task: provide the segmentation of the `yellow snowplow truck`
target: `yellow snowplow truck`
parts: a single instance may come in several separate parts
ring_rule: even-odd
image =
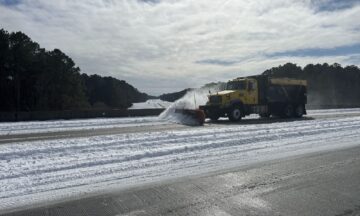
[[[305,104],[307,103],[307,81],[285,78],[272,78],[265,75],[259,75],[257,76],[241,77],[228,82],[226,86],[226,90],[215,93],[208,96],[209,99],[205,106],[200,106],[199,108],[204,111],[206,118],[210,118],[212,120],[216,120],[221,117],[227,117],[232,121],[239,121],[241,118],[251,114],[258,114],[262,117],[279,116],[287,118],[295,117],[299,118],[306,114]]]

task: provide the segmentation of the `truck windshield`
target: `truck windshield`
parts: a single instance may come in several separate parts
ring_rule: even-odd
[[[227,84],[227,88],[225,89],[230,90],[242,90],[246,89],[246,82],[244,81],[238,81],[234,82],[228,82]]]

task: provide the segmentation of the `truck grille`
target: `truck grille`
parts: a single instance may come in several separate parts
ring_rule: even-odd
[[[210,100],[209,98],[210,103],[214,104],[218,104],[222,102],[222,97],[220,96],[210,96]]]

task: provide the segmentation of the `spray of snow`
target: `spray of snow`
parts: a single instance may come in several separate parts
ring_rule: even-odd
[[[175,111],[180,110],[194,110],[198,109],[200,105],[205,105],[208,99],[209,91],[214,92],[216,92],[216,89],[202,88],[200,89],[195,89],[187,92],[183,97],[176,101],[170,106],[162,113],[160,114],[159,118],[168,121],[181,124],[190,125],[198,125],[198,122],[191,116],[184,113],[178,112]]]

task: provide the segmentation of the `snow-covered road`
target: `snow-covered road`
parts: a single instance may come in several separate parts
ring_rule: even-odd
[[[207,173],[207,172],[226,169],[250,163],[305,153],[341,148],[360,145],[360,115],[349,117],[325,118],[303,121],[264,123],[245,125],[221,125],[209,127],[191,127],[180,130],[166,130],[159,132],[149,132],[50,140],[13,143],[0,145],[0,212],[19,207],[82,196],[89,194],[101,193],[131,186],[174,178]],[[104,120],[97,125],[104,127],[115,124],[116,121],[121,121],[124,125],[159,124],[164,122],[149,118],[115,120],[110,123]],[[12,127],[12,132],[35,129],[31,127],[32,123],[1,124],[0,128]],[[360,112],[359,109],[343,110],[310,111],[309,115],[336,114],[344,112]],[[88,120],[70,121],[69,125],[83,125],[79,128],[86,127],[89,122],[93,128],[96,121]],[[44,126],[39,126],[36,130],[40,128],[52,127],[52,122],[44,122]],[[69,126],[60,128],[78,128]]]
[[[149,126],[167,124],[164,120],[161,120],[157,117],[137,117],[133,118],[101,118],[89,119],[67,120],[41,121],[18,122],[4,123],[0,123],[0,136],[3,135],[26,134],[40,133],[59,132],[66,131],[85,130],[104,129],[130,127]]]
[[[135,127],[150,126],[165,125],[169,123],[163,119],[156,117],[137,117],[133,118],[100,118],[90,119],[68,120],[40,121],[18,122],[0,123],[0,136],[9,135],[29,134],[44,133],[56,132],[75,131],[87,130],[106,129],[116,128]],[[354,108],[352,109],[339,109],[317,110],[308,110],[308,116],[312,117],[313,116],[333,115],[342,114],[340,115],[349,114],[360,114],[360,108]],[[250,119],[259,118],[258,115],[252,115],[245,118]]]

